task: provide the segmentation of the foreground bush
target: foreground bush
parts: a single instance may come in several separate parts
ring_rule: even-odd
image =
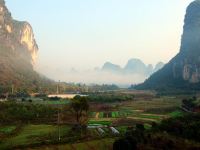
[[[163,150],[189,150],[193,149],[195,150],[200,149],[200,129],[199,131],[200,123],[200,114],[189,114],[184,116],[175,118],[171,118],[163,121],[159,124],[154,123],[153,125],[152,123],[152,129],[148,130],[145,130],[142,125],[136,125],[136,128],[128,129],[125,135],[119,139],[114,142],[113,146],[113,150],[123,150],[124,148],[127,150],[142,150],[147,149],[158,150],[156,149]]]

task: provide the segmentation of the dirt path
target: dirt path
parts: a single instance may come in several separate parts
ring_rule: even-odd
[[[95,116],[96,119],[99,119],[99,114],[101,113],[97,112]]]
[[[157,120],[155,119],[146,118],[134,117],[127,117],[128,119],[132,119],[139,120],[148,121],[157,122]]]
[[[150,114],[146,113],[148,114],[145,113],[141,115],[148,116],[153,116],[164,117],[168,117],[168,115],[156,114]]]
[[[70,144],[71,150],[77,150],[75,146],[72,144]]]

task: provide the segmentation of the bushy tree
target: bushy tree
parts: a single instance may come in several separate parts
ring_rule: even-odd
[[[76,115],[76,120],[78,125],[85,125],[87,123],[88,119],[88,114],[89,106],[88,102],[87,97],[75,96],[77,97],[74,97],[71,103],[71,107],[75,113]]]

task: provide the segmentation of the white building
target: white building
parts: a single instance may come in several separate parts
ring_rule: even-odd
[[[68,99],[72,99],[76,96],[78,95],[81,96],[87,96],[87,95],[73,94],[52,94],[48,95],[49,98],[56,97],[66,99],[64,98]]]

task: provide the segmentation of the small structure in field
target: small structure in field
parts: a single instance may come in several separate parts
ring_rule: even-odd
[[[111,130],[113,134],[120,134],[118,130],[113,127],[110,127],[110,131]]]
[[[97,128],[97,131],[102,135],[106,132],[101,128]]]
[[[4,102],[7,101],[7,96],[3,95],[0,95],[0,102]]]
[[[89,129],[93,129],[102,128],[107,128],[107,125],[95,124],[90,124],[86,127]]]

